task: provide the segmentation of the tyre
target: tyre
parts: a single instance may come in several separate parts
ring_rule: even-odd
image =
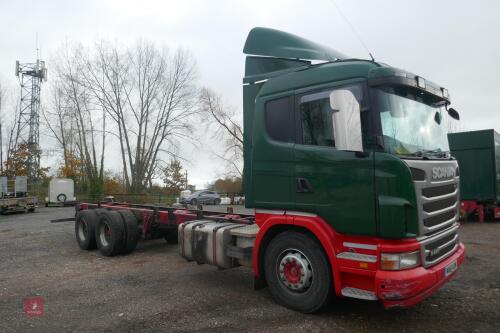
[[[82,250],[93,250],[97,247],[96,243],[95,234],[95,226],[97,222],[97,215],[95,210],[81,210],[76,213],[75,224],[75,234],[77,242],[79,246]]]
[[[118,212],[121,216],[124,227],[124,247],[122,251],[123,254],[128,254],[134,251],[138,243],[139,237],[139,231],[137,219],[135,215],[131,211],[127,210],[119,210]]]
[[[306,234],[293,231],[288,231],[280,234],[273,239],[268,246],[264,258],[264,267],[266,280],[273,298],[279,303],[291,309],[305,313],[312,313],[325,305],[330,298],[333,284],[329,262],[319,243],[314,239]]]
[[[221,199],[220,198],[216,198],[214,201],[214,205],[220,205],[221,203]]]
[[[197,199],[191,199],[190,204],[196,206],[198,202]]]
[[[66,202],[67,198],[66,194],[62,193],[57,196],[57,201],[60,202],[64,202],[62,203]]]
[[[111,211],[103,211],[99,216],[95,231],[95,235],[97,246],[102,255],[107,256],[114,256],[120,254],[124,250],[125,236],[124,238],[125,230],[121,216],[118,212],[109,210]]]
[[[178,244],[178,229],[176,228],[174,229],[168,230],[165,236],[166,237],[164,237],[168,244]]]

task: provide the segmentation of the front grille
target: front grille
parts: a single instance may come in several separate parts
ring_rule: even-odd
[[[426,267],[433,265],[443,260],[453,253],[458,246],[459,242],[458,232],[458,226],[455,226],[439,234],[422,241],[423,247],[423,262]]]
[[[447,185],[432,187],[422,189],[422,195],[427,198],[432,198],[452,193],[456,190],[457,186],[456,184],[449,184],[451,185]]]
[[[457,186],[458,180],[455,179],[451,179],[446,182],[453,182],[445,185],[436,185],[432,181],[420,182],[415,182],[417,189],[417,194],[420,194],[418,201],[421,208],[420,211],[420,217],[423,228],[422,233],[424,235],[432,235],[449,226],[455,222],[457,217],[458,203],[458,191]]]
[[[453,209],[444,213],[431,217],[424,219],[423,224],[424,222],[424,226],[429,227],[434,227],[440,224],[445,223],[455,218],[457,212]]]
[[[430,202],[423,205],[423,208],[425,212],[431,213],[435,211],[441,210],[452,207],[456,205],[456,197],[455,196],[441,200]]]
[[[457,168],[457,162],[453,160],[404,160],[410,169],[414,184],[419,220],[419,228],[418,239],[421,244],[421,248],[422,264],[427,267],[437,264],[456,251],[459,243],[457,231],[459,227],[457,223],[459,204],[459,187],[458,189],[459,178],[452,175],[443,175],[438,172],[441,168]]]

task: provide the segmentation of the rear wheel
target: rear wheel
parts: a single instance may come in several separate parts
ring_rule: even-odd
[[[266,250],[264,263],[265,275],[270,291],[276,301],[281,304],[294,310],[306,313],[314,312],[324,306],[330,298],[332,287],[332,281],[329,263],[321,247],[316,240],[306,234],[293,231],[288,231],[280,234],[273,239]]]
[[[92,250],[96,248],[95,231],[95,226],[97,222],[97,215],[95,210],[82,210],[77,212],[75,220],[75,234],[77,242],[79,246],[82,250]]]
[[[134,251],[138,243],[139,237],[139,230],[136,216],[130,211],[126,210],[120,210],[117,212],[121,215],[124,227],[124,247],[122,253],[126,254],[130,253]]]
[[[214,201],[214,205],[220,205],[221,203],[221,199],[220,198],[216,198]]]
[[[99,219],[95,231],[95,235],[97,246],[102,255],[107,256],[114,256],[122,253],[125,243],[125,228],[120,214],[115,211],[105,211],[99,214]]]
[[[197,205],[198,202],[197,199],[191,199],[190,204],[193,205]]]

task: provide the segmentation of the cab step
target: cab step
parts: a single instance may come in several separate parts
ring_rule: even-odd
[[[374,292],[356,288],[350,287],[346,287],[341,290],[341,294],[346,297],[354,298],[358,299],[367,300],[376,300],[378,299],[375,294]]]

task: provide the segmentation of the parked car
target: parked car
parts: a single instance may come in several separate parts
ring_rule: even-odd
[[[221,199],[218,193],[214,191],[211,191],[205,190],[203,191],[197,191],[188,196],[185,197],[180,199],[180,203],[183,204],[189,204],[193,205],[202,204],[213,204],[218,205],[221,203]]]

